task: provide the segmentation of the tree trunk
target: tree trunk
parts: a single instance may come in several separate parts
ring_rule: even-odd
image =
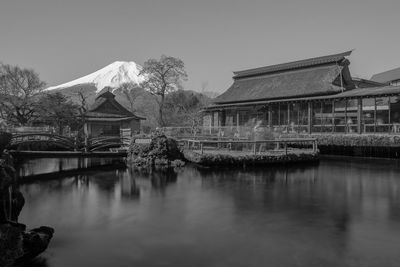
[[[60,123],[58,123],[59,129],[59,135],[62,135],[63,131],[63,125],[60,121]]]
[[[159,125],[160,127],[164,127],[163,114],[164,101],[164,97],[165,97],[163,93],[161,96],[161,99],[159,107]]]

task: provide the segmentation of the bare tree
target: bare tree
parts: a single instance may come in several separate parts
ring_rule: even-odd
[[[34,118],[36,109],[35,103],[37,99],[38,94],[40,94],[45,86],[44,82],[40,80],[39,76],[33,69],[23,69],[17,66],[13,66],[6,64],[2,64],[0,67],[0,98],[1,96],[0,106],[2,113],[6,115],[7,119],[12,121],[21,125],[25,125]]]
[[[54,93],[50,93],[44,94],[43,93],[39,101],[38,110],[41,122],[45,122],[58,128],[58,133],[61,135],[63,132],[64,126],[69,125],[67,126],[75,125],[79,124],[78,113],[79,115],[79,106],[74,103],[66,96],[59,92]]]
[[[201,112],[205,105],[204,103],[205,101],[204,97],[200,94],[193,93],[188,91],[179,90],[170,94],[166,98],[166,109],[169,120],[170,123],[182,126],[191,126],[193,129],[201,124],[202,117]]]
[[[184,68],[184,62],[180,59],[173,57],[162,55],[159,60],[154,59],[150,59],[144,63],[143,68],[139,75],[144,75],[146,78],[142,84],[143,88],[148,90],[152,95],[156,96],[157,101],[159,105],[159,126],[164,126],[163,113],[165,99],[165,95],[178,89],[182,88],[181,82],[187,79],[187,74]]]
[[[79,98],[79,108],[81,115],[85,113],[86,112],[88,107],[87,106],[87,96],[82,92],[84,91],[80,90],[77,93],[77,94]]]
[[[130,83],[125,83],[120,86],[120,88],[126,97],[129,102],[130,106],[130,111],[134,113],[138,110],[136,108],[135,105],[135,101],[141,94],[142,93],[140,89],[136,84]]]

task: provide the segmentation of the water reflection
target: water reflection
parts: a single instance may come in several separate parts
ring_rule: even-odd
[[[27,202],[20,219],[30,225],[48,224],[56,227],[56,235],[40,266],[254,266],[398,266],[400,241],[400,167],[397,161],[360,161],[353,159],[324,159],[319,165],[249,169],[204,169],[188,166],[181,170],[135,170],[131,169],[102,171],[55,180],[39,182],[20,186]]]
[[[124,161],[120,158],[32,158],[34,159],[21,160],[16,164],[16,168],[18,171],[19,176],[24,177],[36,175],[35,176],[46,174],[49,174],[57,172],[85,169],[89,169],[94,167],[107,166],[120,166]]]

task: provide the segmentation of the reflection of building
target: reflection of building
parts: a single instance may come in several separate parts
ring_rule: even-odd
[[[372,80],[378,82],[387,84],[395,86],[400,86],[400,68],[396,68],[396,69],[391,70],[373,75],[371,79]]]
[[[350,63],[347,58],[352,52],[343,53],[253,69],[234,72],[234,82],[230,88],[214,100],[214,104],[206,108],[204,116],[204,126],[234,126],[234,127],[255,125],[256,121],[261,121],[263,126],[289,131],[306,133],[321,132],[363,133],[380,132],[398,132],[400,123],[400,87],[384,85],[377,82],[357,79],[352,79],[349,68]]]
[[[111,136],[120,135],[120,129],[131,129],[132,133],[140,130],[140,120],[144,120],[144,118],[135,115],[131,112],[126,109],[120,104],[115,100],[115,95],[107,91],[96,98],[95,102],[85,114],[85,133],[86,133],[92,136]]]

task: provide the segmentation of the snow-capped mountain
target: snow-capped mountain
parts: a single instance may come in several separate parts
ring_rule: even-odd
[[[123,83],[132,83],[138,85],[146,79],[142,76],[138,76],[142,67],[134,62],[116,61],[99,70],[87,75],[69,82],[59,85],[50,87],[45,90],[50,90],[66,88],[81,84],[93,84],[97,88],[96,93],[100,92],[103,88],[107,87],[116,88],[120,87]]]

